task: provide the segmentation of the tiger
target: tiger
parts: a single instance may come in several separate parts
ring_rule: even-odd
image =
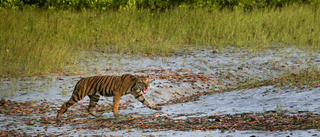
[[[92,116],[99,117],[95,111],[95,107],[99,100],[100,96],[104,96],[106,97],[113,96],[113,111],[114,117],[119,117],[118,110],[119,106],[119,102],[121,98],[121,96],[129,94],[133,95],[133,96],[143,104],[147,106],[151,109],[157,110],[161,110],[163,108],[158,106],[154,105],[147,100],[143,94],[146,94],[150,83],[150,76],[142,76],[127,74],[120,76],[95,76],[83,78],[80,79],[75,86],[74,90],[70,99],[62,105],[56,117],[57,121],[61,119],[61,115],[67,111],[67,109],[82,99],[86,96],[89,96],[90,102],[89,101],[88,111]]]

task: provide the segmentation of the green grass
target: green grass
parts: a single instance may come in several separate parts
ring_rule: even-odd
[[[79,12],[65,11],[54,11],[30,10],[26,9],[22,11],[8,10],[1,10],[0,27],[0,61],[1,65],[0,72],[1,77],[7,77],[13,75],[23,75],[28,76],[38,74],[46,74],[56,70],[64,70],[67,65],[73,65],[78,63],[82,55],[88,51],[97,50],[102,50],[107,53],[132,54],[139,54],[143,53],[154,54],[161,54],[166,56],[180,52],[182,48],[188,47],[207,48],[217,48],[221,49],[232,46],[242,48],[247,48],[253,51],[259,50],[263,48],[278,48],[288,46],[292,46],[313,51],[318,52],[320,48],[320,31],[319,27],[320,18],[319,9],[313,6],[305,5],[296,5],[278,9],[254,9],[250,12],[245,12],[241,9],[232,11],[228,10],[214,10],[177,8],[166,12],[151,12],[147,10],[133,11],[83,11]]]

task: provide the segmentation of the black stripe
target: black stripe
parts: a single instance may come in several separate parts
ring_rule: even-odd
[[[108,89],[110,78],[109,76],[106,76],[104,83],[105,81],[104,86],[104,88],[101,92],[102,97],[103,96],[106,96],[108,94],[106,94],[108,91]]]
[[[105,95],[109,95],[112,89],[112,86],[113,78],[111,75],[109,78],[108,76],[108,81],[107,90],[105,91]]]
[[[115,85],[117,85],[119,79],[121,79],[121,77],[117,77],[116,76],[112,77],[112,80],[110,86],[111,84],[109,94],[112,95],[114,95],[115,91],[119,88]]]
[[[73,93],[72,97],[71,97],[73,101],[77,102],[79,97],[77,96],[79,96],[78,93],[78,92],[74,93]]]
[[[92,79],[94,77],[90,77],[87,79],[86,80],[84,83],[82,88],[83,90],[81,93],[81,97],[83,97],[87,94],[89,94],[90,90],[92,87],[93,83],[94,83]]]
[[[103,97],[106,90],[107,84],[108,86],[107,80],[108,82],[108,77],[106,76],[105,75],[104,79],[101,84],[101,89],[99,93],[100,93]]]
[[[96,80],[97,78],[96,82],[97,84],[96,85],[95,92],[97,92],[101,91],[103,80],[104,82],[104,77],[97,77]]]
[[[145,100],[145,98],[143,98],[143,101],[139,101],[143,103]]]
[[[132,88],[136,88],[135,87],[138,81],[139,80],[135,78],[134,81],[134,82],[130,90],[133,91],[135,90]]]
[[[135,96],[135,98],[138,98],[142,95],[137,95],[139,96]]]

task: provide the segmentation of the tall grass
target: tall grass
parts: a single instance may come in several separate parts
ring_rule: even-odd
[[[63,68],[68,61],[72,61],[80,56],[75,51],[76,48],[71,41],[72,34],[68,33],[64,30],[64,25],[68,24],[68,22],[59,19],[57,13],[34,11],[1,11],[1,25],[0,34],[1,54],[0,59],[2,66],[0,69],[2,75],[11,74],[24,74],[28,75],[32,74],[49,72],[55,69]]]
[[[320,47],[319,39],[320,33],[319,25],[320,19],[319,8],[307,5],[296,5],[278,9],[255,9],[245,12],[241,9],[229,10],[214,10],[178,8],[164,12],[151,12],[147,10],[123,11],[83,11],[79,12],[67,11],[59,11],[25,10],[21,11],[7,10],[1,10],[0,27],[0,62],[1,64],[0,73],[2,77],[6,77],[12,74],[17,75],[32,75],[42,73],[47,73],[53,70],[65,69],[65,65],[76,64],[79,60],[81,55],[87,51],[94,50],[102,50],[107,53],[134,54],[144,53],[169,55],[178,52],[182,48],[186,47],[209,48],[222,48],[230,46],[239,47],[244,47],[255,50],[263,48],[271,48],[287,46],[292,46],[319,51]]]

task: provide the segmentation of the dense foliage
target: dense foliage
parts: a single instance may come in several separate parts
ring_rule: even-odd
[[[0,0],[0,8],[5,8],[22,9],[26,7],[30,8],[55,9],[64,9],[79,10],[84,9],[107,10],[128,10],[145,8],[153,10],[162,10],[171,9],[176,7],[199,8],[217,8],[219,9],[224,8],[228,8],[232,9],[237,8],[251,9],[253,8],[276,7],[282,7],[286,5],[299,4],[310,4],[319,3],[318,0]]]

